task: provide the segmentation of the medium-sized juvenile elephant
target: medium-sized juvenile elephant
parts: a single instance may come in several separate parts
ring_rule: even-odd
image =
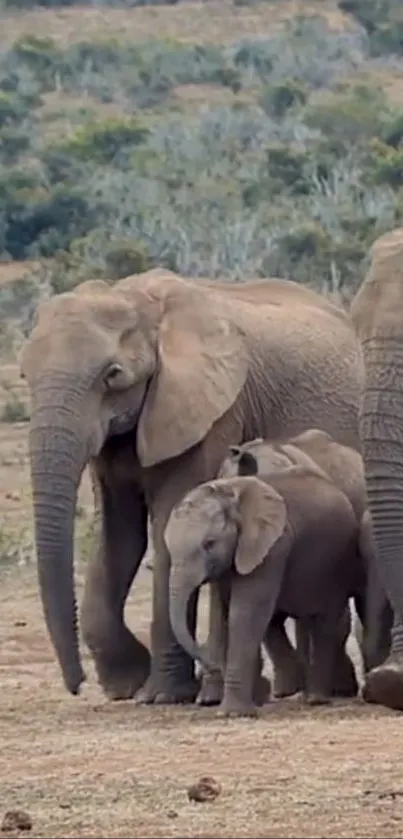
[[[355,599],[356,610],[362,625],[363,634],[361,647],[365,672],[382,662],[388,654],[393,615],[376,567],[370,517],[368,512],[363,461],[361,455],[355,450],[336,441],[327,433],[315,427],[296,436],[272,442],[258,438],[243,445],[230,447],[229,454],[221,466],[220,476],[249,475],[269,476],[295,464],[312,468],[314,464],[327,475],[348,498],[354,510],[359,527],[358,546],[367,574],[363,590],[357,593]],[[301,656],[297,657],[282,625],[270,627],[266,639],[268,652],[273,661],[276,673],[275,695],[288,695],[301,688]],[[341,652],[338,657],[335,676],[335,694],[343,693],[343,681],[347,693],[355,694],[357,690],[356,678],[344,648],[351,626],[349,609],[340,627]],[[298,624],[296,630],[298,648],[301,641]]]
[[[224,689],[220,710],[226,714],[254,714],[253,692],[257,659],[268,626],[276,614],[302,619],[311,641],[306,696],[311,703],[330,701],[335,654],[339,643],[338,629],[350,597],[362,586],[363,569],[357,548],[357,520],[351,504],[329,478],[316,469],[293,466],[268,479],[248,476],[219,479],[202,484],[187,494],[174,508],[169,518],[164,537],[172,559],[170,582],[170,620],[179,643],[208,669],[214,669],[224,663],[209,660],[191,635],[187,623],[188,604],[195,591],[206,581],[217,580],[230,587],[227,623],[228,642],[225,646]]]

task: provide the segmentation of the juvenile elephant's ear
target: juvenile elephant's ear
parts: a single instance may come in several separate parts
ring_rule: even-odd
[[[162,315],[158,335],[158,366],[156,374],[150,384],[140,419],[137,434],[137,449],[141,465],[148,467],[179,455],[199,443],[207,434],[215,422],[231,408],[245,383],[248,370],[248,358],[242,335],[231,322],[229,300],[223,300],[210,288],[199,288],[193,283],[180,280],[176,283],[170,279],[166,296],[162,301]]]
[[[235,567],[239,574],[246,575],[254,571],[257,566],[261,564],[274,545],[283,534],[287,520],[287,512],[285,503],[281,495],[272,488],[256,478],[245,478],[240,493],[239,502],[241,521],[241,526],[235,558]]]

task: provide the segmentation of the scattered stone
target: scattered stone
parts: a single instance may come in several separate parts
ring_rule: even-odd
[[[21,496],[19,492],[15,491],[8,491],[7,493],[6,491],[5,497],[10,500],[16,501],[20,501],[21,500]]]
[[[1,826],[1,832],[24,831],[30,831],[32,828],[32,820],[30,816],[27,812],[18,810],[8,810],[4,815]]]
[[[213,778],[204,776],[199,779],[199,781],[188,788],[187,792],[189,800],[200,803],[215,800],[221,792],[221,785]]]

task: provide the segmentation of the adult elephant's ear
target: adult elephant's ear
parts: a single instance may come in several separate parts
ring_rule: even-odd
[[[104,293],[110,291],[111,287],[108,283],[101,279],[90,279],[79,284],[75,286],[73,290],[74,294],[90,294],[99,292]]]
[[[284,500],[273,488],[254,477],[244,478],[240,484],[239,505],[241,524],[240,533],[235,558],[235,568],[239,574],[246,575],[254,571],[263,561],[275,544],[282,537],[287,521],[287,512]]]
[[[211,289],[178,279],[167,284],[168,290],[162,301],[162,314],[158,332],[158,369],[150,384],[138,427],[137,448],[141,465],[148,467],[181,454],[203,440],[215,422],[231,408],[245,383],[248,371],[247,351],[242,334],[231,321],[230,301],[222,298]]]

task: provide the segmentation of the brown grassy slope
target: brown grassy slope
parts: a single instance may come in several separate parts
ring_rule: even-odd
[[[342,28],[348,25],[348,18],[341,13],[335,0],[278,0],[274,2],[263,2],[247,6],[234,6],[231,0],[191,0],[172,6],[140,7],[128,9],[81,7],[58,9],[40,9],[9,13],[3,17],[0,40],[10,42],[27,32],[34,32],[42,37],[51,37],[62,46],[84,38],[91,39],[102,37],[136,40],[145,40],[149,38],[170,38],[184,42],[202,42],[229,43],[242,38],[263,36],[287,19],[298,14],[323,14],[333,28]]]

